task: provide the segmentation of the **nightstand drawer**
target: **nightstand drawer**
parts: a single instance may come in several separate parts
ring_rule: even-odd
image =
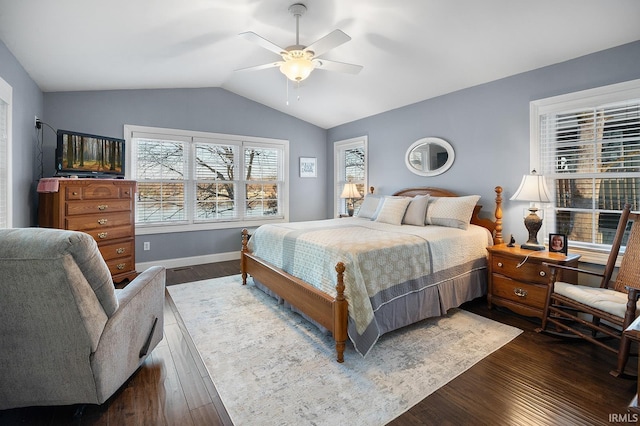
[[[544,285],[536,285],[513,280],[498,274],[493,274],[492,278],[493,282],[492,295],[501,298],[524,304],[530,307],[542,309],[544,307],[547,294],[547,287]]]
[[[528,259],[521,264],[521,262],[525,259],[498,255],[492,255],[492,269],[494,273],[502,274],[514,279],[519,280],[542,284],[547,284],[549,279],[548,277],[549,273],[548,268],[542,265],[539,260]],[[516,266],[520,264],[522,265],[520,267]]]

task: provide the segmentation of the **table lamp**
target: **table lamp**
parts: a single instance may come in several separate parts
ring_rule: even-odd
[[[355,184],[348,181],[345,185],[341,194],[340,198],[347,199],[347,211],[349,216],[353,216],[354,212],[354,208],[353,201],[354,198],[360,198],[361,196]]]
[[[548,188],[547,188],[544,176],[540,175],[534,169],[529,175],[524,175],[520,185],[516,192],[509,200],[528,201],[533,204],[529,207],[529,213],[524,219],[524,223],[530,237],[526,243],[521,245],[521,249],[534,250],[544,250],[545,246],[539,243],[537,239],[537,234],[542,225],[543,219],[537,215],[538,207],[534,203],[547,203],[551,201]]]

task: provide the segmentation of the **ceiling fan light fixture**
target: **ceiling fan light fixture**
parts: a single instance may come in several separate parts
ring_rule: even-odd
[[[280,66],[280,71],[289,79],[295,82],[298,82],[306,79],[311,73],[315,67],[315,66],[311,59],[313,56],[313,52],[300,50],[292,50],[282,55],[284,61]]]

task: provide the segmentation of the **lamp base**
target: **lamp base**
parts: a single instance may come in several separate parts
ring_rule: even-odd
[[[546,249],[545,246],[541,245],[529,244],[523,244],[519,247],[521,247],[521,249],[539,251],[541,251]]]
[[[532,206],[528,209],[530,214],[526,217],[525,216],[524,222],[525,226],[528,231],[529,235],[529,239],[526,243],[521,245],[521,249],[538,251],[545,250],[545,246],[538,243],[537,234],[540,229],[542,225],[542,220],[536,213],[538,209]]]

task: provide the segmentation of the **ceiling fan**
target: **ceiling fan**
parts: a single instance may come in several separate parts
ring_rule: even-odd
[[[299,82],[307,78],[315,68],[319,69],[356,74],[364,67],[357,65],[339,62],[318,58],[324,53],[352,39],[341,30],[335,30],[308,46],[301,45],[299,41],[299,18],[308,10],[304,4],[297,3],[290,6],[288,10],[296,19],[296,43],[286,48],[282,48],[253,32],[242,32],[240,36],[265,48],[281,56],[282,60],[261,65],[241,69],[236,71],[258,70],[276,67],[292,81]]]

